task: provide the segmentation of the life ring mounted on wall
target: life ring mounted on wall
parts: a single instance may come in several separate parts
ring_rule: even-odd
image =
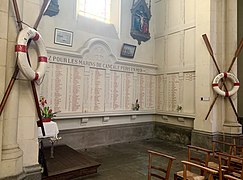
[[[235,75],[231,73],[227,72],[223,72],[225,73],[221,73],[216,76],[213,81],[212,85],[215,92],[222,96],[228,97],[234,95],[238,90],[240,85],[239,81]],[[233,88],[229,91],[225,91],[221,90],[219,86],[219,81],[223,78],[229,78],[234,84],[233,83]]]
[[[35,81],[40,79],[44,76],[46,68],[47,60],[47,54],[43,39],[42,38],[40,34],[34,29],[29,27],[28,27],[24,29],[19,33],[17,41],[17,45],[15,47],[15,51],[17,54],[17,64],[21,71],[27,79],[32,80],[30,81],[35,80]],[[34,71],[31,67],[28,61],[27,54],[27,44],[30,39],[31,39],[35,42],[37,47],[38,63],[37,69]]]

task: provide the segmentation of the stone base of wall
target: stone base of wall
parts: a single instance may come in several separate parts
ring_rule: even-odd
[[[192,128],[185,127],[173,125],[171,124],[169,124],[158,122],[155,123],[154,136],[160,139],[166,140],[181,144],[188,145],[186,144],[191,144],[191,138]]]
[[[1,178],[1,180],[20,180],[24,179],[25,175],[24,177],[24,174],[20,174],[18,175],[9,177]]]
[[[37,165],[29,166],[28,167],[24,167],[25,178],[23,179],[28,180],[41,180],[42,178],[41,170],[42,170],[40,165],[38,163]]]
[[[213,133],[199,131],[193,130],[192,133],[192,138],[191,143],[196,146],[203,147],[208,149],[212,149],[212,140],[217,140],[218,138],[218,134],[211,134]]]
[[[41,180],[42,178],[41,170],[42,170],[40,165],[38,164],[35,165],[26,167],[23,167],[23,172],[21,174],[14,176],[3,178],[0,180]]]
[[[243,145],[243,135],[242,134],[234,135],[236,134],[218,133],[213,133],[201,131],[194,130],[191,128],[169,124],[158,122],[156,122],[155,125],[154,133],[154,137],[156,137],[160,139],[167,140],[172,142],[186,145],[189,144],[210,149],[212,149],[212,140],[224,141],[225,142],[233,143],[234,140],[236,140],[236,144]],[[241,140],[242,138],[241,142],[239,137],[242,137]]]
[[[242,135],[242,134],[237,135],[233,134],[221,133],[210,133],[199,131],[193,130],[192,133],[192,137],[191,144],[197,146],[203,147],[208,149],[212,149],[212,140],[224,141],[225,142],[233,143],[234,139],[235,139],[237,144],[242,144],[242,142],[237,142]]]
[[[134,141],[144,139],[148,139],[153,137],[154,127],[154,122],[147,122],[145,123],[123,124],[119,125],[115,125],[96,127],[65,130],[61,130],[59,134],[59,136],[63,138],[56,144],[65,144],[69,146],[74,149],[83,149],[93,147],[106,145],[118,143]],[[51,143],[45,142],[45,146],[50,144]]]

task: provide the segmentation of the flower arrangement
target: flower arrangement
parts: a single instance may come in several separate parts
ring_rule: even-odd
[[[136,104],[132,104],[132,110],[138,111],[140,107],[139,103],[138,102],[138,98],[135,103]]]
[[[177,105],[177,111],[180,112],[182,111],[182,106],[181,105]]]
[[[44,96],[41,96],[40,101],[40,108],[41,114],[43,118],[49,118],[49,119],[53,117],[55,113],[53,113],[51,108],[48,106],[47,105],[47,101]]]

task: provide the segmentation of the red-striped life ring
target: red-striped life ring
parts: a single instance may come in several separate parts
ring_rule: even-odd
[[[17,62],[18,66],[27,79],[31,80],[38,80],[42,78],[44,76],[46,68],[47,60],[47,54],[43,39],[42,38],[40,34],[34,29],[29,27],[28,27],[19,32],[19,36],[18,34],[17,44],[15,47],[15,51],[17,54],[18,59]],[[37,69],[34,71],[30,66],[27,59],[27,44],[30,39],[31,39],[35,42],[37,47],[38,63]]]
[[[212,85],[215,92],[222,96],[225,96],[226,97],[234,95],[238,90],[240,85],[239,81],[235,75],[231,73],[225,72],[223,73],[221,73],[216,76],[213,81]],[[228,78],[234,83],[233,88],[229,91],[224,91],[219,88],[219,83],[220,79],[222,79],[223,78]]]

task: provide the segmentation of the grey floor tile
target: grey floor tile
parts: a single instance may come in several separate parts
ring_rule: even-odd
[[[147,178],[148,155],[147,152],[148,149],[156,150],[169,155],[174,156],[177,158],[173,163],[170,175],[170,179],[172,180],[174,172],[182,170],[182,166],[181,161],[187,159],[187,147],[158,139],[147,139],[149,140],[133,141],[135,142],[115,144],[107,146],[91,148],[84,150],[79,151],[92,157],[97,161],[101,163],[101,165],[98,170],[98,174],[92,176],[80,178],[86,180],[146,180]]]

